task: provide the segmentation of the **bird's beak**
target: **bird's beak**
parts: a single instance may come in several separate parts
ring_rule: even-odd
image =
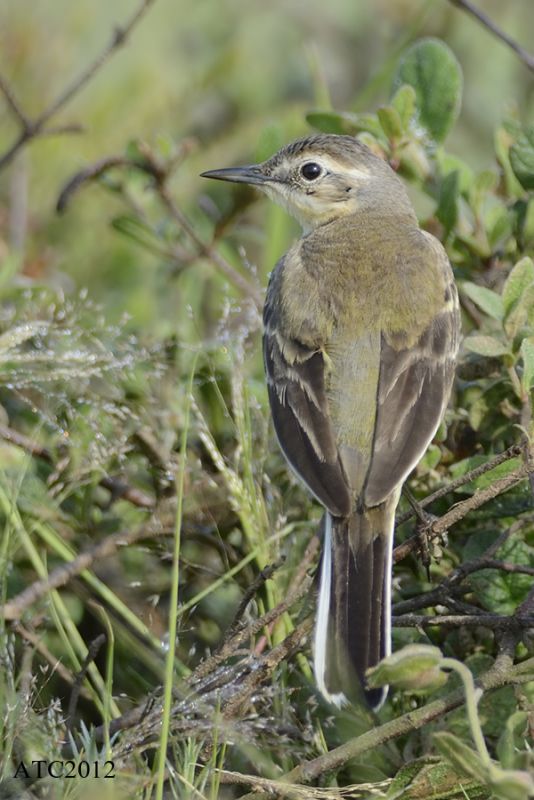
[[[255,185],[262,185],[268,180],[268,176],[263,173],[259,167],[255,165],[250,166],[234,167],[212,170],[201,173],[201,177],[210,178],[218,180]]]

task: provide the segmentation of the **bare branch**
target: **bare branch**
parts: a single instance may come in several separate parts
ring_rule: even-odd
[[[197,247],[199,253],[213,263],[227,278],[233,284],[242,291],[244,295],[251,298],[259,310],[263,305],[263,297],[262,292],[241,275],[227,260],[223,258],[213,246],[205,243],[198,235],[195,229],[180,209],[176,205],[165,184],[161,183],[158,189],[158,193],[171,215]]]
[[[57,673],[66,684],[73,685],[76,677],[64,665],[59,658],[52,653],[43,641],[43,637],[26,628],[18,622],[13,622],[10,629],[31,645],[49,664],[53,673]],[[80,693],[85,699],[90,700],[92,699],[90,694],[86,688],[82,686]]]
[[[508,630],[517,631],[521,628],[526,628],[534,626],[534,617],[525,617],[519,622],[515,615],[501,615],[485,613],[480,614],[436,615],[423,615],[407,614],[393,617],[393,624],[397,627],[421,627],[436,626],[459,627],[474,627],[483,626],[490,629]]]
[[[117,50],[126,43],[133,30],[156,0],[141,0],[137,9],[127,22],[121,27],[117,27],[114,31],[110,41],[102,51],[58,96],[39,116],[32,120],[23,111],[6,79],[0,76],[0,90],[4,95],[10,109],[20,126],[20,131],[16,139],[4,154],[0,158],[0,169],[8,165],[13,159],[20,149],[32,139],[46,135],[56,135],[60,133],[68,133],[79,132],[79,126],[63,126],[59,128],[47,128],[47,123],[83,89],[100,69],[107,63]]]
[[[4,77],[0,74],[0,90],[4,95],[7,103],[13,115],[18,121],[21,127],[25,129],[30,126],[30,122],[24,113],[14,94],[13,90]]]
[[[534,72],[534,57],[505,32],[498,27],[495,22],[470,2],[470,0],[449,0],[450,3],[468,13],[476,19],[497,38],[507,45],[511,49],[515,52],[528,69]]]
[[[88,569],[97,561],[107,559],[120,548],[129,545],[135,544],[139,540],[146,539],[148,535],[146,529],[142,529],[129,533],[119,532],[106,537],[103,541],[81,553],[69,562],[59,566],[52,571],[46,579],[38,580],[0,607],[0,616],[7,620],[18,620],[27,609],[51,591],[65,585],[76,576]]]
[[[314,536],[308,545],[297,574],[292,582],[292,587],[283,601],[245,628],[239,631],[226,642],[218,652],[201,662],[195,671],[193,676],[196,680],[207,676],[213,669],[235,653],[238,647],[253,636],[276,620],[310,590],[313,580],[307,572],[314,559],[320,544],[318,537]]]
[[[263,586],[272,576],[285,562],[285,557],[281,557],[276,563],[266,565],[258,574],[252,583],[245,592],[234,615],[234,617],[228,628],[225,638],[221,644],[222,647],[225,640],[235,633],[242,625],[242,618],[249,604],[254,597]]]
[[[466,473],[451,481],[441,488],[430,495],[422,499],[417,501],[419,507],[422,509],[464,485],[468,484],[499,465],[520,455],[523,451],[522,446],[518,444],[512,446],[505,451],[496,455],[491,459]],[[400,515],[396,520],[396,525],[399,526],[415,515],[414,509],[412,509]]]

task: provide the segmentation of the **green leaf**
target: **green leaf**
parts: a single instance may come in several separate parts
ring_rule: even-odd
[[[445,229],[445,234],[448,235],[457,223],[459,211],[459,172],[455,170],[447,175],[441,182],[438,206],[436,210],[436,216],[443,225]]]
[[[504,307],[502,298],[496,292],[468,281],[461,284],[461,289],[481,310],[494,319],[501,321],[504,316]]]
[[[518,180],[511,165],[510,158],[510,150],[513,140],[508,131],[503,127],[496,130],[494,139],[494,143],[497,159],[503,170],[505,182],[506,194],[512,197],[524,197],[524,190],[521,184]]]
[[[254,160],[258,163],[267,159],[274,152],[281,148],[284,142],[284,133],[281,125],[277,124],[269,124],[262,129],[254,154]]]
[[[521,131],[516,141],[510,148],[509,156],[511,166],[517,178],[523,187],[528,190],[534,189],[534,125],[530,125]]]
[[[410,140],[401,147],[398,152],[399,160],[399,172],[412,180],[414,179],[423,182],[432,174],[432,168],[428,157],[423,146],[414,140]]]
[[[504,327],[509,338],[514,339],[521,331],[526,326],[532,324],[534,315],[534,282],[522,289],[524,290],[505,318]]]
[[[339,113],[327,111],[314,111],[307,114],[306,117],[307,122],[314,128],[322,132],[337,134],[347,134],[346,122]]]
[[[400,688],[418,691],[435,690],[445,684],[449,676],[440,667],[442,654],[438,647],[422,644],[411,644],[384,659],[379,664],[368,671],[368,685],[373,688],[391,684]]]
[[[534,384],[534,337],[528,337],[522,341],[520,351],[523,363],[523,373],[521,377],[521,382],[525,391],[528,392],[533,388]]]
[[[467,193],[474,185],[476,180],[474,170],[464,161],[456,156],[446,152],[442,148],[436,152],[435,157],[436,162],[439,168],[439,174],[444,177],[451,173],[456,171],[459,176],[459,189],[460,193]]]
[[[399,115],[403,130],[407,130],[410,122],[415,113],[416,107],[416,94],[414,88],[408,84],[404,84],[395,93],[391,101],[391,105],[395,108]]]
[[[509,210],[504,203],[495,202],[495,198],[493,196],[493,205],[484,216],[487,237],[492,251],[504,247],[512,235],[512,217]]]
[[[513,614],[516,609],[525,599],[532,585],[532,577],[522,573],[509,573],[495,569],[484,569],[471,574],[469,578],[469,584],[482,607],[490,612],[505,615]],[[511,538],[500,547],[494,556],[497,560],[534,567],[534,549],[516,535]],[[492,542],[486,531],[472,533],[463,549],[463,557],[466,561],[480,556]]]
[[[151,227],[142,220],[132,215],[123,214],[112,219],[111,224],[113,228],[126,237],[132,240],[142,246],[155,255],[162,257],[168,257],[168,252],[165,248],[164,243],[158,239]]]
[[[306,114],[306,119],[309,124],[316,129],[323,132],[330,133],[350,135],[354,135],[363,131],[371,133],[378,138],[383,138],[383,131],[377,116],[372,114],[356,114],[348,112],[320,111],[313,111]]]
[[[482,783],[488,782],[488,769],[482,761],[478,753],[453,734],[448,732],[443,731],[434,734],[432,738],[437,750],[443,757],[447,759],[454,769],[461,774],[471,777]]]
[[[455,55],[445,43],[437,39],[427,38],[418,41],[409,49],[400,62],[393,84],[395,89],[406,83],[414,88],[416,96],[419,122],[436,142],[442,142],[452,127],[458,116],[461,107],[462,85],[462,71]]]
[[[465,339],[464,344],[465,349],[471,352],[488,357],[497,357],[510,353],[509,349],[504,343],[490,336],[482,335],[473,335]]]
[[[498,768],[494,768],[492,772],[491,787],[493,791],[493,796],[498,800],[527,800],[533,797],[534,793],[534,779],[526,771],[510,770],[502,770]]]
[[[529,721],[527,712],[518,710],[511,714],[506,722],[505,727],[500,736],[497,746],[497,754],[500,762],[504,767],[509,769],[517,767],[517,756],[522,747],[526,743],[528,732],[528,723]]]
[[[531,258],[525,257],[515,264],[508,276],[504,284],[502,294],[505,312],[508,314],[510,310],[522,294],[526,287],[534,282],[534,263]]]
[[[377,115],[383,130],[388,140],[397,140],[402,136],[403,130],[400,116],[397,110],[391,106],[382,106],[377,111]]]

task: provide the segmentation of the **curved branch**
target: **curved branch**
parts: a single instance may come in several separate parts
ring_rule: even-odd
[[[12,114],[19,123],[20,131],[16,139],[4,154],[0,156],[0,169],[6,167],[13,159],[20,149],[32,139],[46,135],[54,135],[58,133],[79,132],[79,126],[70,126],[57,129],[46,128],[47,123],[66,105],[77,95],[80,91],[109,60],[117,50],[125,44],[136,26],[148,10],[155,0],[141,0],[140,4],[137,9],[127,22],[121,27],[117,27],[114,31],[111,40],[102,51],[58,96],[39,116],[32,120],[26,115],[5,78],[0,75],[0,90],[4,95]]]

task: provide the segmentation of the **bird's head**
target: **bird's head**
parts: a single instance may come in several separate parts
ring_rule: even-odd
[[[284,147],[267,160],[256,165],[218,169],[202,173],[203,177],[254,185],[261,189],[275,202],[283,206],[308,231],[342,216],[356,214],[363,208],[375,207],[384,211],[393,204],[411,208],[402,184],[388,164],[355,138],[348,136],[323,134],[300,139]]]

